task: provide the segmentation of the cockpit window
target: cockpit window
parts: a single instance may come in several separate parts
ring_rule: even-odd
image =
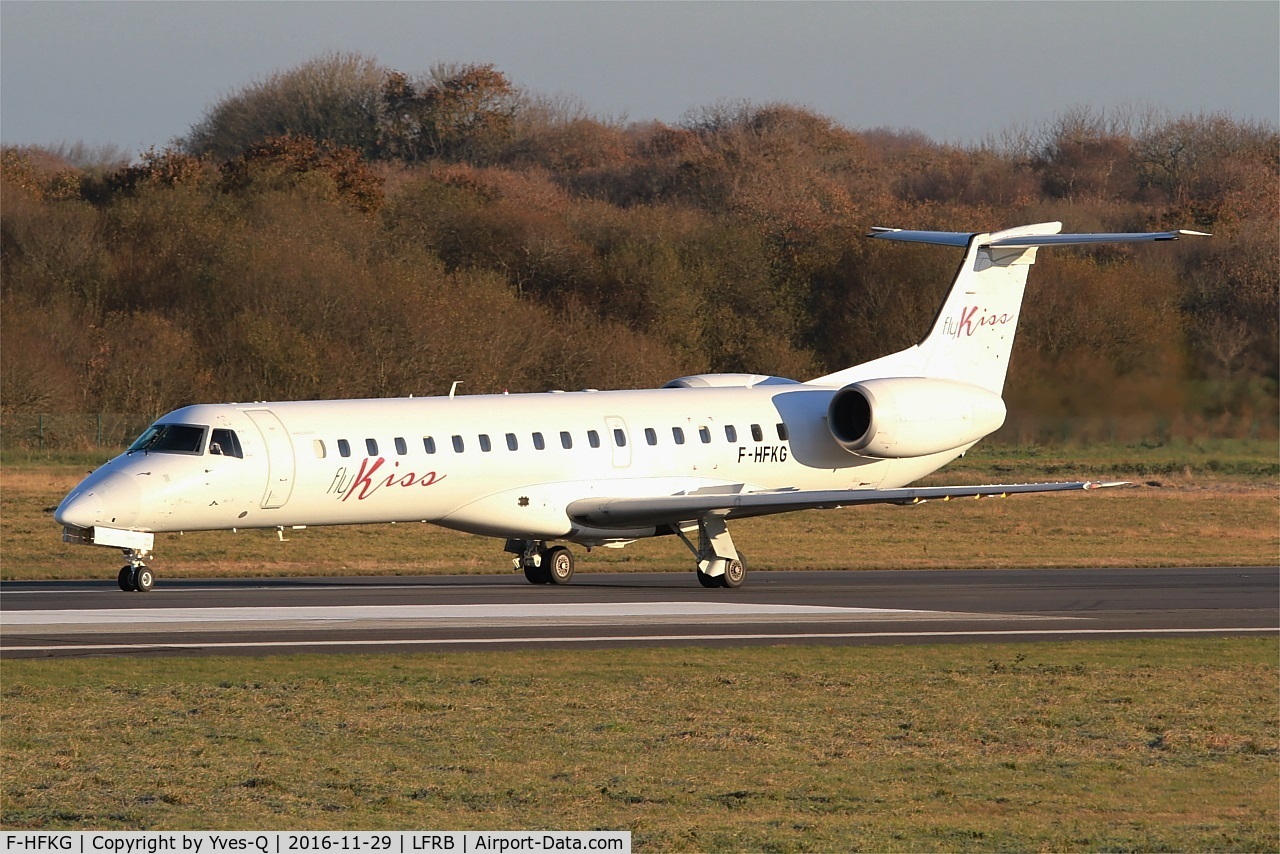
[[[204,438],[208,428],[203,426],[179,424],[158,424],[150,426],[128,450],[128,454],[138,451],[149,453],[168,453],[201,454]]]
[[[232,430],[215,428],[212,432],[209,447],[209,454],[221,455],[238,458],[243,458],[243,453],[236,433]]]

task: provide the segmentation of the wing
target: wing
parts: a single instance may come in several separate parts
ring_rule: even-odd
[[[1005,484],[970,486],[912,487],[894,489],[810,490],[780,490],[740,493],[697,493],[635,498],[592,498],[573,501],[567,507],[568,514],[574,521],[600,527],[635,527],[673,524],[709,516],[736,518],[765,515],[805,509],[826,509],[880,503],[907,505],[966,497],[1003,497],[1012,494],[1088,490],[1129,485],[1125,482],[1064,482],[1060,483]]]

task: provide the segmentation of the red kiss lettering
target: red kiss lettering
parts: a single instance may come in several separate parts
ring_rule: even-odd
[[[429,471],[420,475],[413,472],[401,474],[393,472],[374,481],[374,476],[386,461],[380,457],[375,460],[363,459],[353,481],[343,495],[342,500],[345,501],[355,494],[358,500],[364,500],[385,486],[411,487],[416,486],[430,486],[444,479],[447,475],[440,475],[433,471]]]

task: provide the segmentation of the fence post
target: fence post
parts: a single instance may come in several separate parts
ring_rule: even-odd
[[[43,428],[44,424],[44,419],[43,414],[38,414],[38,446],[40,450],[44,450],[44,432]]]

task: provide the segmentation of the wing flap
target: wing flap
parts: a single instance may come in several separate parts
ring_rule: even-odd
[[[1087,482],[1077,482],[927,487],[909,487],[896,489],[810,490],[784,490],[729,494],[685,494],[636,498],[593,498],[576,500],[568,505],[567,513],[575,522],[603,527],[625,527],[675,524],[711,515],[738,518],[807,509],[827,509],[868,504],[912,504],[969,497],[1001,497],[1014,494],[1086,490],[1130,485],[1125,482]]]

